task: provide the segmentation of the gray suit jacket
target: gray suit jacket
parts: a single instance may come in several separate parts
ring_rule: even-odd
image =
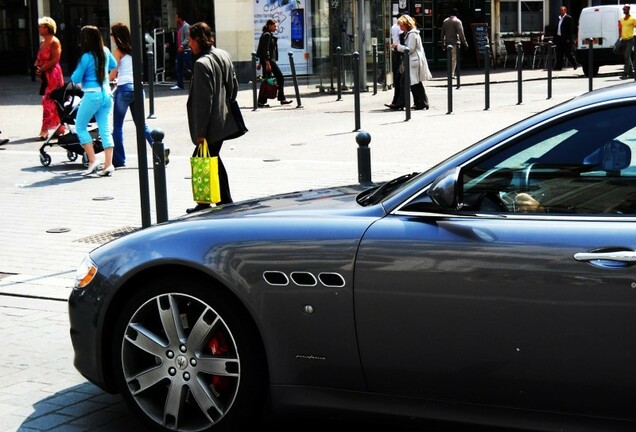
[[[225,50],[212,47],[209,53],[201,55],[194,64],[187,105],[189,129],[192,141],[196,146],[198,137],[205,137],[209,145],[222,141],[229,135],[238,131],[239,129],[232,115],[229,111],[229,102],[235,100],[238,92],[238,85],[231,57]]]

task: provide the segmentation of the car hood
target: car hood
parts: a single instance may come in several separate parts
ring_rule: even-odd
[[[360,185],[354,185],[342,186],[285,193],[266,197],[257,198],[216,207],[180,217],[176,220],[238,217],[275,216],[283,217],[287,216],[332,215],[339,215],[365,213],[377,213],[379,208],[368,208],[360,206],[356,201],[357,195],[377,184],[370,184]]]

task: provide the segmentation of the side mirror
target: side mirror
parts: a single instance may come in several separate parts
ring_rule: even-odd
[[[448,210],[456,210],[460,207],[457,187],[460,168],[453,168],[435,179],[428,190],[427,194],[433,202],[443,209]]]

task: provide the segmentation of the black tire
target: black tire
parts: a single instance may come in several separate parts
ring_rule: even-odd
[[[73,161],[77,160],[78,156],[78,154],[72,151],[68,150],[67,152],[67,156],[68,160],[72,162]]]
[[[260,342],[245,314],[235,301],[209,284],[199,280],[182,280],[177,277],[165,277],[147,283],[125,304],[115,326],[112,351],[115,376],[122,395],[132,410],[152,429],[164,431],[228,431],[249,430],[261,417],[265,396],[266,370]]]
[[[46,167],[50,165],[52,160],[50,155],[46,153],[41,153],[40,156],[40,161],[42,165]]]

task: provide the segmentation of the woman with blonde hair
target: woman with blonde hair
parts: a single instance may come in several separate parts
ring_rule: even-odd
[[[414,102],[413,109],[418,110],[429,109],[428,99],[422,82],[428,80],[432,79],[423,47],[419,30],[417,30],[415,22],[413,18],[405,14],[398,19],[398,24],[404,33],[404,45],[398,44],[392,44],[392,47],[403,53],[407,47],[409,50],[409,67],[410,87]]]
[[[42,39],[35,64],[36,75],[39,76],[42,83],[40,93],[42,96],[43,116],[40,134],[37,139],[41,141],[48,139],[49,130],[57,127],[60,123],[60,117],[54,102],[49,96],[52,91],[64,85],[64,81],[61,67],[59,63],[61,55],[61,45],[59,39],[55,36],[56,30],[56,23],[51,17],[43,17],[38,20],[39,27],[38,28],[39,34]],[[62,129],[57,133],[63,133]]]

